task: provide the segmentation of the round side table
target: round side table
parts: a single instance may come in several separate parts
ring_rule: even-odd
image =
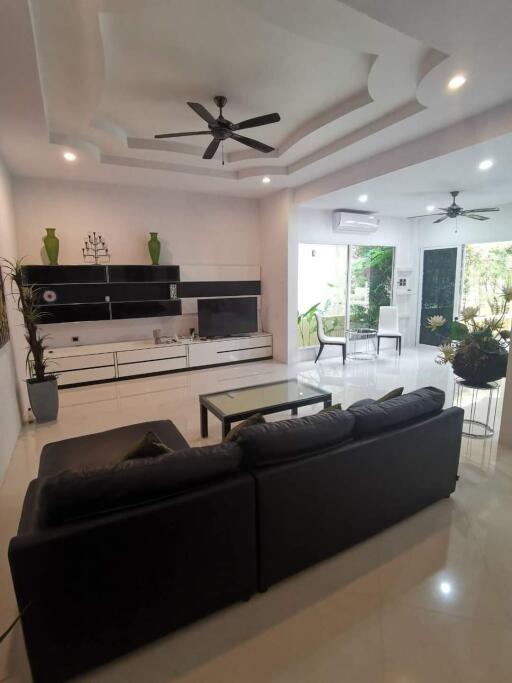
[[[490,382],[485,385],[475,385],[455,376],[454,385],[453,405],[463,408],[465,412],[462,434],[472,439],[486,439],[492,437],[494,433],[500,386],[500,382]],[[479,399],[482,405],[479,411]]]
[[[370,328],[364,328],[349,328],[347,331],[347,357],[356,360],[373,360],[377,358],[377,330]]]

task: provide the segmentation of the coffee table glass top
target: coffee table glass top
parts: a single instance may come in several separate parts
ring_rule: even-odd
[[[200,398],[201,402],[224,416],[253,411],[274,406],[287,405],[294,402],[317,397],[320,401],[324,397],[330,397],[330,393],[324,390],[305,383],[297,379],[290,379],[282,381],[203,395]]]

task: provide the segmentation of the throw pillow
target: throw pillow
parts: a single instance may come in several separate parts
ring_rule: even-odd
[[[330,406],[326,407],[319,411],[319,413],[321,413],[333,411],[342,410],[342,406],[341,403],[337,403]]]
[[[173,450],[163,443],[155,433],[149,430],[142,439],[132,448],[126,453],[122,459],[123,461],[156,457],[165,454],[169,454],[173,452]]]
[[[265,423],[265,419],[261,413],[257,413],[243,421],[238,424],[229,431],[227,435],[223,438],[222,442],[225,443],[232,442],[236,441],[241,431],[250,426],[258,424]]]
[[[381,403],[390,399],[396,398],[402,395],[403,393],[404,387],[399,387],[393,390],[392,390],[384,395],[378,399],[377,400],[378,403]]]

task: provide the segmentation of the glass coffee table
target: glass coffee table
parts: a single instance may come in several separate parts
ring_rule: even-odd
[[[199,396],[200,408],[201,434],[202,438],[208,436],[208,410],[221,421],[223,438],[231,428],[232,423],[246,419],[256,413],[267,414],[275,413],[289,409],[293,415],[297,415],[299,407],[323,402],[324,408],[332,405],[332,394],[322,389],[308,384],[296,378],[272,383],[201,395]]]

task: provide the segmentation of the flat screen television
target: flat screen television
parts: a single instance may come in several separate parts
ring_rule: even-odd
[[[257,297],[212,298],[208,299],[198,299],[198,331],[200,337],[223,337],[233,335],[252,333],[258,331],[257,309]]]

